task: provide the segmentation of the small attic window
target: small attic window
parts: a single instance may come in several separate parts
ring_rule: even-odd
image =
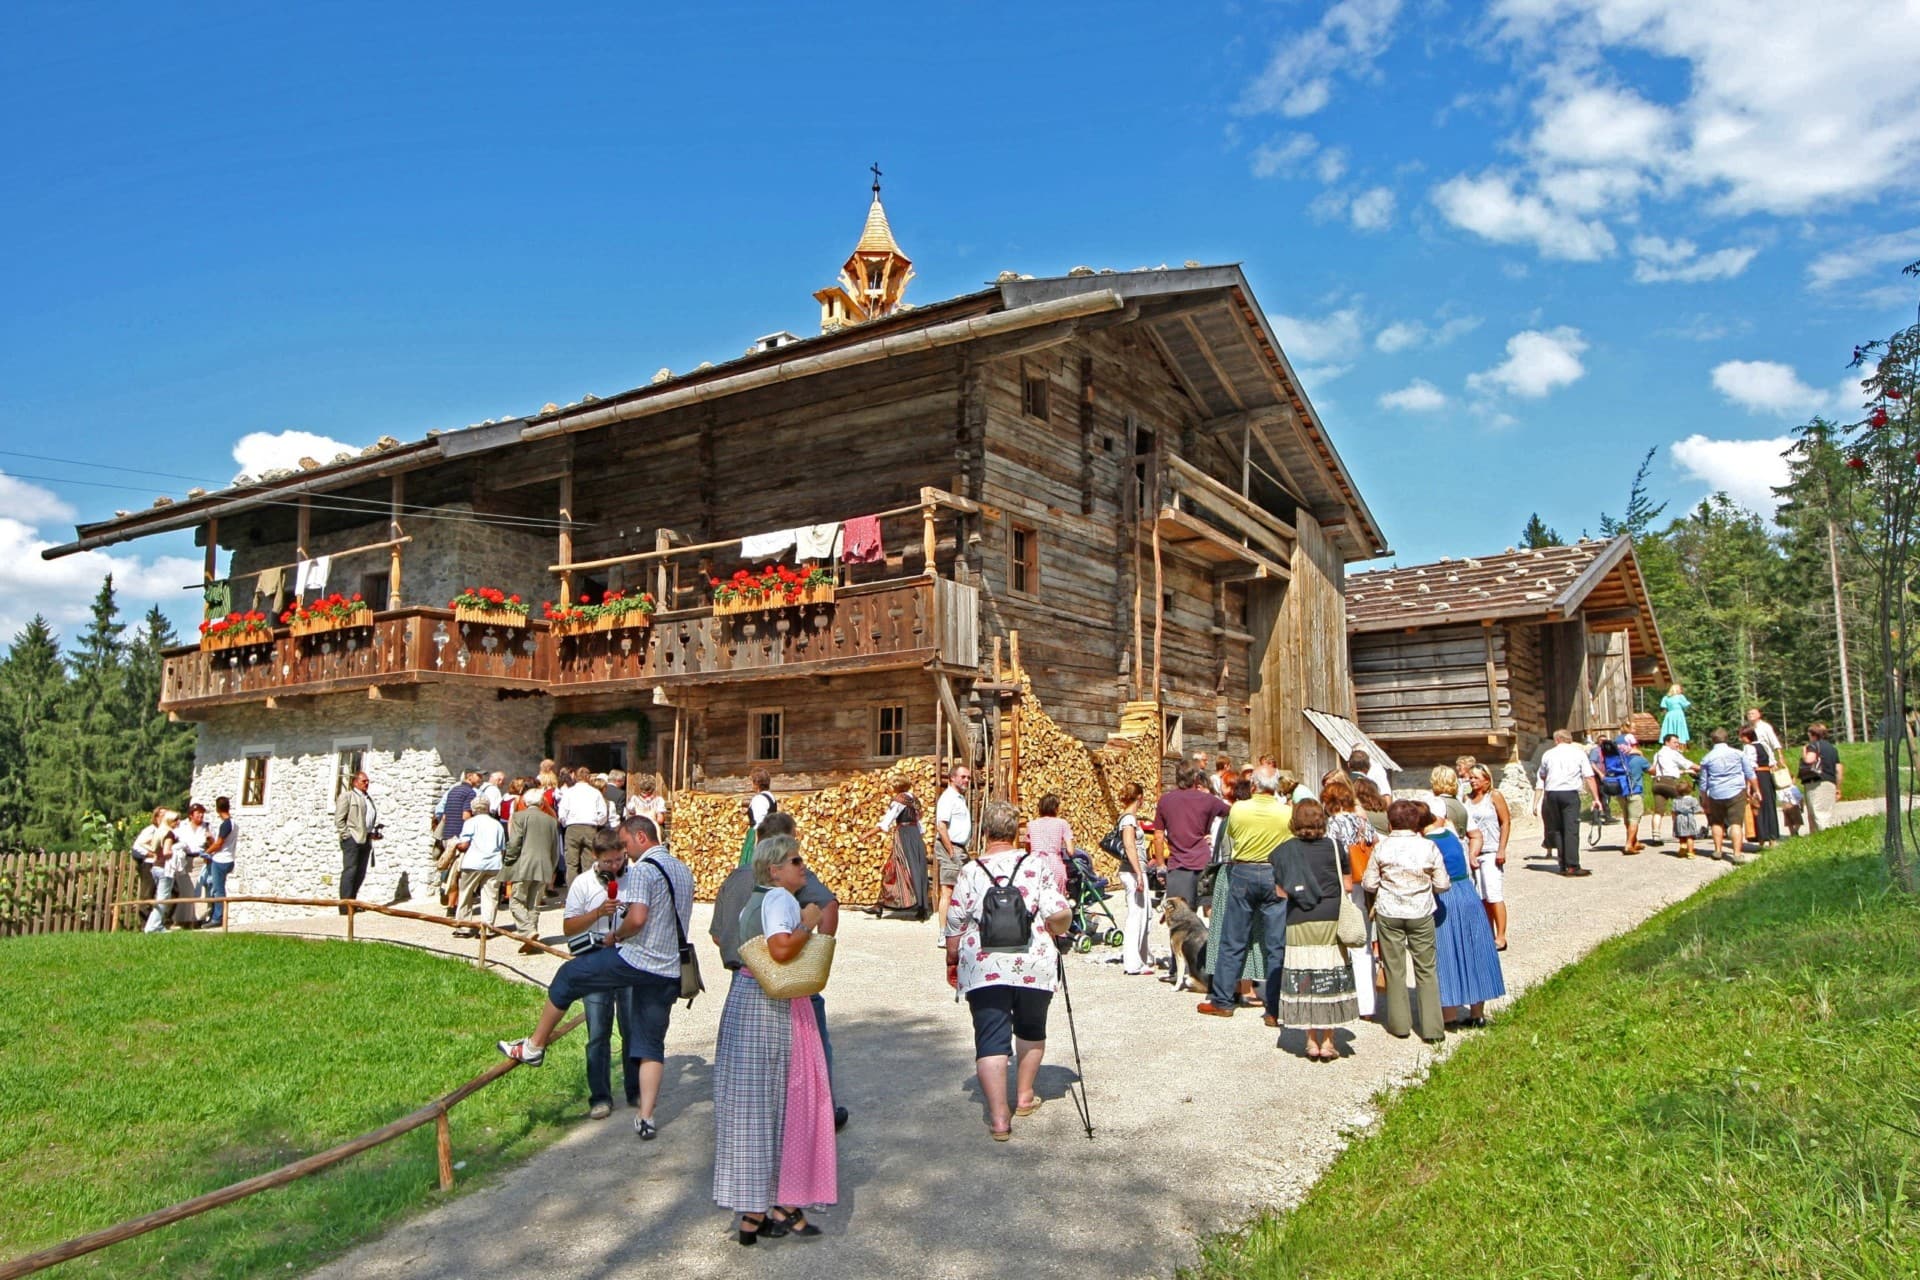
[[[1044,373],[1025,372],[1022,381],[1022,406],[1024,415],[1042,421],[1049,421],[1049,383]]]

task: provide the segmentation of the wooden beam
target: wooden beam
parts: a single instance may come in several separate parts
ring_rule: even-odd
[[[1235,541],[1223,533],[1210,527],[1189,513],[1163,508],[1159,513],[1159,519],[1173,523],[1197,539],[1204,540],[1229,552],[1238,560],[1253,566],[1258,572],[1248,576],[1287,579],[1292,577],[1290,569],[1256,550]],[[1222,580],[1230,580],[1234,575],[1219,572],[1216,576]]]
[[[389,556],[389,587],[387,609],[397,609],[402,607],[402,549],[404,534],[401,524],[401,513],[404,505],[405,473],[395,473],[390,482],[390,504],[389,537],[393,544]]]
[[[949,677],[943,672],[935,671],[934,676],[940,706],[944,711],[946,721],[952,732],[956,755],[961,755],[969,768],[972,764],[966,729],[967,722],[961,712]]]
[[[1222,367],[1192,315],[1188,314],[1181,317],[1181,322],[1192,338],[1201,357],[1218,381],[1231,402],[1240,410],[1246,410],[1246,402]]]
[[[558,518],[560,522],[557,544],[557,558],[561,566],[570,566],[573,559],[573,539],[572,526],[574,499],[574,457],[573,438],[569,436],[563,474],[559,477]],[[571,568],[561,568],[560,572],[560,596],[563,604],[572,604],[574,599]]]

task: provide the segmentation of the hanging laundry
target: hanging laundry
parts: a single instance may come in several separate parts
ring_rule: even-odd
[[[307,587],[318,592],[326,591],[330,570],[331,556],[321,556],[310,561],[307,579]]]
[[[796,531],[792,528],[750,536],[741,541],[741,558],[750,561],[763,561],[777,558],[795,543]]]
[[[296,600],[303,598],[309,584],[309,579],[313,563],[311,560],[302,560],[296,565],[294,578],[293,593]]]
[[[864,516],[846,521],[843,532],[843,559],[850,564],[883,562],[885,558],[881,537],[879,516]]]
[[[203,583],[203,617],[210,618],[223,617],[232,612],[232,591],[230,579],[211,579]]]
[[[824,524],[801,526],[794,530],[797,560],[821,562],[830,561],[836,557],[841,541],[841,526],[838,521]]]
[[[255,598],[265,598],[271,603],[277,602],[285,584],[286,571],[284,566],[277,566],[262,571],[258,576],[254,590]]]

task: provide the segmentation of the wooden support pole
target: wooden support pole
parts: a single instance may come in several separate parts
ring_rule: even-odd
[[[346,905],[346,939],[352,942],[355,938],[355,904],[350,900]]]
[[[558,538],[557,559],[562,566],[571,566],[573,561],[573,539],[572,526],[574,498],[573,452],[569,443],[566,472],[559,478],[559,495],[558,518],[561,522]],[[563,603],[570,604],[574,602],[572,570],[568,568],[560,570],[560,595]]]
[[[396,473],[391,479],[389,537],[393,542],[389,557],[389,584],[387,609],[398,609],[402,607],[402,540],[404,533],[401,523],[401,514],[404,502],[405,482],[405,473]]]
[[[487,962],[487,943],[490,927],[483,921],[476,921],[478,932],[478,942],[476,958],[476,968],[485,969]],[[489,884],[482,891],[490,891],[495,887]]]
[[[210,518],[205,524],[205,535],[206,543],[203,566],[203,582],[210,583],[215,580],[217,572],[218,536],[218,518]],[[205,612],[203,604],[203,617]]]
[[[303,495],[299,499],[296,516],[295,554],[297,560],[303,561],[311,558],[309,548],[311,532],[311,509],[309,496]]]
[[[438,1160],[439,1188],[443,1192],[452,1190],[454,1183],[454,1175],[450,1131],[449,1112],[443,1108],[436,1115],[436,1147]]]
[[[678,606],[669,598],[668,584],[669,576],[669,563],[663,554],[656,563],[654,595],[661,609],[671,609]],[[655,532],[655,552],[664,553],[671,549],[672,536],[670,531],[664,528],[657,528]]]
[[[922,537],[924,561],[923,572],[930,577],[936,575],[937,536],[936,523],[937,508],[932,505],[922,507],[923,525]]]
[[[1158,705],[1162,696],[1162,644],[1164,624],[1164,591],[1161,543],[1156,522],[1154,527],[1152,545],[1155,593],[1152,700]]]

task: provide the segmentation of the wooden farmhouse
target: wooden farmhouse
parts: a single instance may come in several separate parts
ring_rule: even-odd
[[[1555,728],[1616,730],[1630,720],[1635,686],[1664,686],[1672,679],[1656,621],[1629,537],[1622,537],[1359,573],[1347,579],[1347,625],[1358,727],[1416,773],[1467,753],[1485,760],[1524,760]]]
[[[891,776],[911,777],[930,807],[938,771],[957,754],[978,760],[986,791],[1026,800],[1057,788],[1088,846],[1112,823],[1111,794],[1127,776],[1154,787],[1179,751],[1268,752],[1311,772],[1333,761],[1301,709],[1348,713],[1343,565],[1385,553],[1386,543],[1237,266],[1017,278],[925,307],[903,303],[910,265],[895,243],[876,190],[864,231],[835,288],[821,292],[822,334],[762,338],[743,356],[614,395],[362,450],[84,527],[54,557],[172,530],[195,529],[210,581],[230,583],[235,612],[257,602],[275,621],[237,645],[225,634],[166,655],[162,708],[199,726],[195,796],[232,795],[248,839],[237,891],[324,893],[338,863],[328,815],[342,778],[364,765],[389,826],[367,893],[405,895],[429,874],[428,813],[463,766],[531,773],[541,758],[658,775],[674,806],[673,840],[709,890],[738,847],[748,774],[765,765],[843,890],[870,899],[884,854],[874,833]],[[804,602],[715,598],[713,583],[772,564],[821,570]],[[325,556],[325,585],[302,598],[359,593],[365,613],[282,624],[302,562],[312,579]],[[532,606],[528,618],[449,608],[465,587],[494,588]],[[549,619],[541,603],[584,601],[582,616]]]

